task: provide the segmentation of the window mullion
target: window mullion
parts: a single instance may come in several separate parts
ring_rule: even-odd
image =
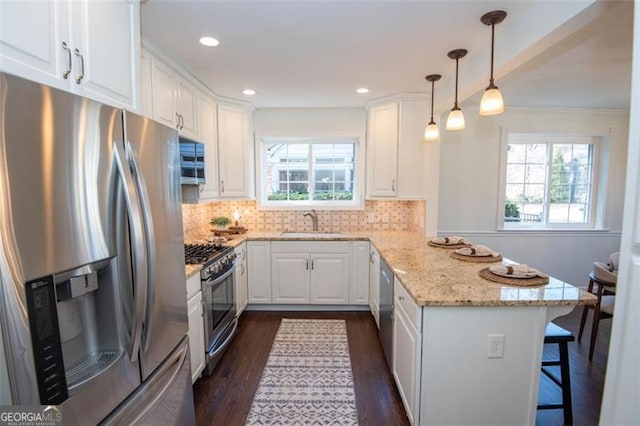
[[[545,161],[546,173],[545,186],[543,206],[544,216],[544,226],[549,225],[550,203],[550,196],[552,176],[553,143],[547,143],[546,156]]]
[[[308,192],[309,196],[309,200],[311,203],[314,199],[315,183],[315,172],[313,166],[313,154],[314,156],[313,148],[313,144],[309,142],[308,147],[309,156],[308,154],[308,182],[309,188]]]

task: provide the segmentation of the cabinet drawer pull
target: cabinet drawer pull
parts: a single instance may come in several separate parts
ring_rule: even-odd
[[[85,68],[84,67],[84,60],[83,56],[77,47],[74,51],[74,54],[80,58],[81,68],[80,73],[76,78],[76,83],[79,85],[84,77]]]
[[[402,296],[398,296],[399,301],[403,301],[404,299],[404,297]]]
[[[67,53],[67,58],[68,66],[66,70],[64,71],[62,75],[64,79],[68,79],[69,76],[71,72],[72,65],[72,61],[71,50],[65,41],[62,42],[62,47]]]

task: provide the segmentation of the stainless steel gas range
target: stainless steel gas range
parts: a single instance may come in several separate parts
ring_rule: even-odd
[[[224,247],[218,244],[185,244],[185,263],[190,264],[202,264],[201,277],[201,283],[203,296],[204,314],[205,353],[206,363],[205,374],[210,375],[236,334],[238,321],[236,317],[236,306],[233,276],[236,255],[231,247]]]

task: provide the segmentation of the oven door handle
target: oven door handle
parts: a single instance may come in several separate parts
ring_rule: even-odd
[[[209,287],[213,286],[222,281],[223,281],[232,274],[235,268],[235,264],[226,272],[221,276],[214,279],[215,280],[209,281],[205,281],[204,284],[205,287]]]
[[[233,339],[237,331],[238,325],[238,318],[234,316],[233,323],[233,328],[223,343],[213,351],[209,352],[209,357],[212,358],[216,357],[220,352],[224,351],[231,342]]]

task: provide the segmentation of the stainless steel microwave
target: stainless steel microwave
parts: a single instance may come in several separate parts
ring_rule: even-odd
[[[180,153],[180,159],[181,181],[182,185],[197,185],[205,183],[205,163],[204,159],[205,147],[203,143],[197,142],[182,137],[179,139]]]

